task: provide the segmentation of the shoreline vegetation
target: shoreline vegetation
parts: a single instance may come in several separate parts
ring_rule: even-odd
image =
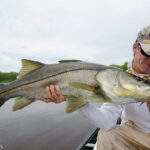
[[[4,72],[0,72],[0,83],[5,83],[13,81],[17,79],[17,77],[18,73],[14,72],[7,72],[9,73]]]
[[[122,69],[123,70],[127,70],[128,68],[128,62],[124,62],[124,64],[122,65],[118,65],[114,64],[110,65],[110,66]]]
[[[9,73],[4,72],[0,72],[0,83],[5,83],[13,81],[17,79],[17,77],[18,73],[16,72],[7,72]],[[128,63],[126,62],[122,65],[116,65],[114,64],[110,65],[110,66],[118,68],[125,70],[127,70],[127,67]]]

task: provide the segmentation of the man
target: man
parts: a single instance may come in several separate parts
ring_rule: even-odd
[[[113,104],[105,103],[99,108],[92,105],[89,103],[85,105],[85,106],[78,110],[78,112],[94,123],[97,127],[101,129],[98,134],[97,141],[97,150],[146,150],[150,149],[150,112],[148,109],[149,103],[135,103],[123,105],[117,105]],[[147,26],[140,31],[137,37],[136,41],[133,45],[133,49],[134,57],[132,63],[129,65],[128,72],[137,76],[141,77],[150,81],[150,26]],[[47,99],[40,97],[40,99],[46,102],[50,102],[59,103],[65,101],[65,96],[62,95],[59,86],[49,85],[51,86],[46,88],[46,92],[49,99]],[[121,125],[116,125],[117,120],[120,116],[122,120]]]

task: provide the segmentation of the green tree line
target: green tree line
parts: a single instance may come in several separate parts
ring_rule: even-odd
[[[16,78],[18,74],[19,73],[13,72],[6,73],[4,72],[0,72],[0,83],[4,83],[14,81],[12,80],[16,80]]]
[[[116,65],[114,64],[110,65],[110,66],[122,69],[123,70],[127,70],[128,66],[128,63],[126,62],[122,65]]]

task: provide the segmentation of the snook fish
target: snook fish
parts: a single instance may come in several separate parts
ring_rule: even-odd
[[[150,100],[150,83],[140,78],[130,74],[120,69],[102,65],[91,63],[86,62],[78,60],[63,60],[56,64],[45,64],[38,62],[22,59],[22,68],[16,80],[8,84],[4,85],[0,85],[0,106],[2,106],[7,100],[11,98],[16,97],[15,103],[13,107],[13,112],[20,109],[38,100],[38,97],[41,96],[46,98],[45,88],[51,84],[58,85],[61,89],[63,95],[66,95],[67,98],[66,103],[66,113],[70,113],[80,108],[89,102],[108,102],[118,104],[122,104],[140,102],[146,102]]]

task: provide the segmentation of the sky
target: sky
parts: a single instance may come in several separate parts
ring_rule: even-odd
[[[148,0],[0,0],[0,72],[11,72],[9,71],[18,72],[21,68],[21,59],[27,59],[50,64],[55,63],[59,60],[68,59],[77,59],[107,65],[114,64],[118,64],[120,65],[127,61],[131,60],[133,56],[132,47],[133,44],[136,39],[138,32],[144,27],[150,24],[150,1]]]

